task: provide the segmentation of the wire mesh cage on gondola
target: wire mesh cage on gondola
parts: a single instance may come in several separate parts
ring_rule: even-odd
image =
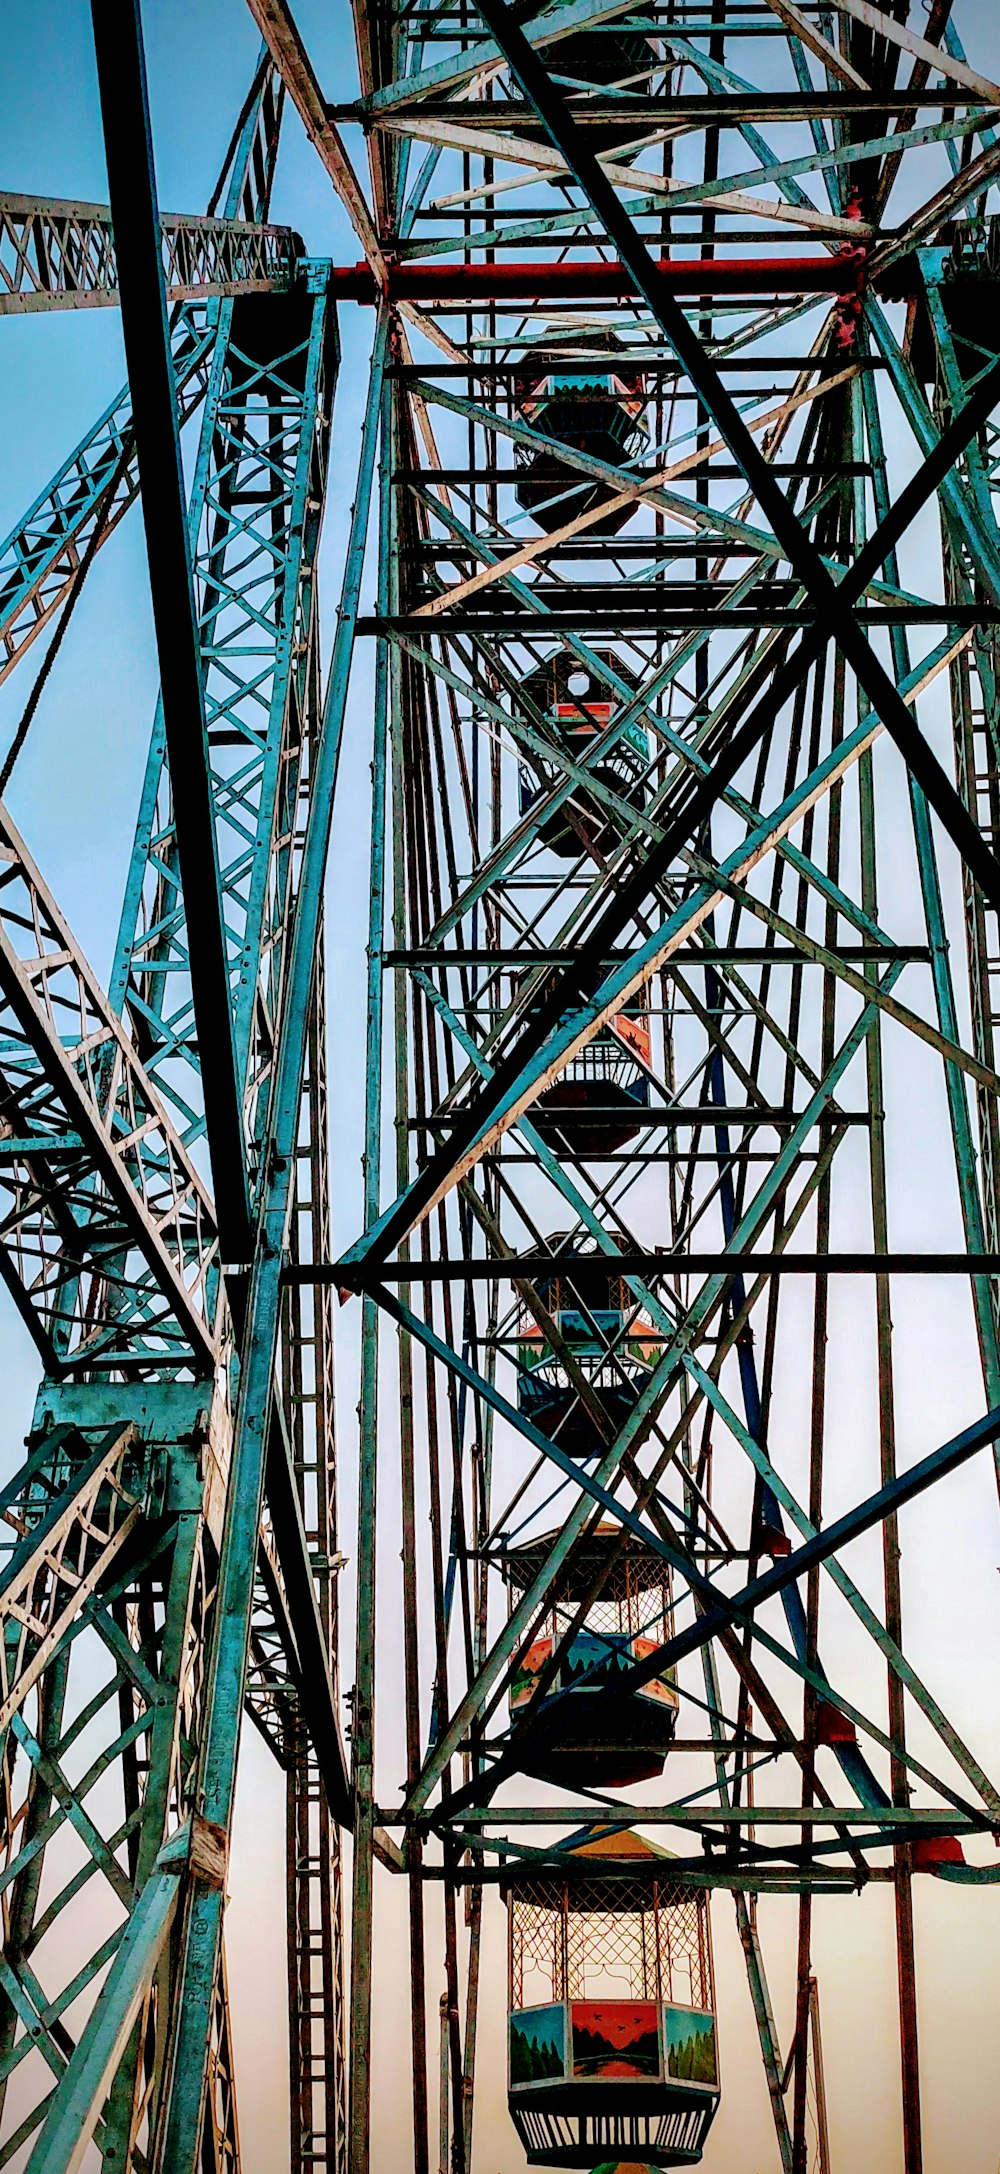
[[[595,1258],[595,1266],[559,1272],[559,1255],[571,1242],[560,1233],[547,1241],[553,1255],[553,1271],[534,1280],[534,1287],[551,1325],[547,1327],[525,1303],[519,1307],[516,1329],[519,1410],[573,1457],[593,1457],[619,1432],[635,1405],[658,1353],[658,1334],[621,1275]],[[574,1254],[589,1253],[589,1245],[573,1242]]]
[[[665,1670],[634,1690],[620,1688],[627,1671],[654,1653],[673,1633],[673,1609],[669,1566],[654,1549],[616,1525],[602,1522],[574,1551],[530,1643],[517,1657],[509,1697],[511,1723],[524,1720],[529,1728],[521,1761],[525,1770],[551,1782],[575,1788],[627,1786],[659,1774],[675,1731],[678,1698],[675,1670]],[[502,1564],[512,1606],[532,1583],[557,1536],[549,1532],[506,1551]]]
[[[525,352],[512,388],[515,410],[533,431],[614,468],[635,464],[645,442],[647,390],[641,368],[619,362],[624,346],[614,331],[602,328],[549,341],[543,350]],[[607,503],[609,512],[591,527],[590,534],[614,535],[635,512],[635,500],[617,503],[620,493],[611,481],[590,479],[548,449],[516,441],[514,449],[516,498],[542,529],[551,532],[583,513]]]
[[[587,844],[606,857],[614,851],[629,824],[629,810],[642,810],[648,799],[649,739],[629,697],[638,693],[639,683],[631,667],[611,651],[596,650],[597,661],[608,669],[609,679],[579,661],[569,649],[556,649],[523,677],[523,692],[535,711],[542,714],[553,739],[576,764],[586,767],[594,781],[594,792],[577,779],[569,797],[541,818],[539,840],[558,857],[576,859]],[[540,784],[536,772],[523,764],[519,768],[519,804],[522,815],[527,814],[549,788]],[[563,783],[564,774],[554,764],[552,783]],[[614,680],[629,690],[628,698],[615,689]]]
[[[627,1004],[571,1057],[557,1080],[540,1094],[532,1110],[532,1121],[543,1140],[560,1157],[598,1161],[619,1151],[635,1138],[650,1100],[651,1033],[644,990]]]
[[[720,2099],[708,1898],[704,1891],[688,1891],[671,1878],[669,1856],[630,1829],[568,1850],[560,1867],[512,1872],[507,1880],[509,1975],[508,2105],[529,2164],[590,2169],[609,2156],[663,2168],[697,2164]]]

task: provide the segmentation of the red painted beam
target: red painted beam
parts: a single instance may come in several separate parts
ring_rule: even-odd
[[[471,266],[438,260],[433,262],[410,261],[390,266],[389,298],[425,303],[589,299],[629,300],[637,294],[626,268],[616,261],[482,263]],[[741,293],[770,295],[830,292],[849,295],[860,291],[864,275],[864,252],[852,249],[839,257],[765,258],[660,259],[657,267],[676,294]],[[332,268],[333,292],[344,299],[373,304],[379,293],[369,265],[363,260],[355,265]]]

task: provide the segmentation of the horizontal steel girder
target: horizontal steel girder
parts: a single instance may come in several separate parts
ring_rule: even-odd
[[[640,292],[626,264],[596,259],[591,261],[471,264],[408,262],[392,266],[388,277],[389,300],[411,300],[425,303],[594,299],[626,301]],[[822,293],[850,294],[861,290],[863,271],[860,262],[845,263],[827,257],[775,258],[658,260],[656,268],[666,287],[676,294],[731,293],[754,295]],[[333,292],[342,299],[374,305],[382,292],[369,265],[363,260],[351,266],[334,266],[332,273]]]
[[[117,304],[119,300],[118,264],[109,206],[31,197],[0,192],[0,315]],[[294,280],[303,249],[299,238],[286,228],[182,214],[161,218],[164,278],[171,302],[286,291]]]

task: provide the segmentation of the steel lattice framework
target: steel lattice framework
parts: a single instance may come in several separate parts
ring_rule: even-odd
[[[813,1918],[872,1885],[894,1894],[903,2164],[923,2169],[913,1886],[997,1884],[1000,1789],[907,1652],[899,1513],[974,1458],[1000,1463],[1000,719],[996,628],[1000,625],[1000,88],[965,50],[960,6],[865,0],[353,0],[361,96],[331,104],[284,0],[249,0],[264,46],[206,215],[159,215],[137,0],[92,0],[109,206],[0,197],[0,312],[120,306],[129,380],[0,547],[0,677],[43,635],[60,644],[94,555],[141,501],[161,680],[109,988],[103,991],[18,832],[0,807],[0,1274],[44,1368],[25,1463],[2,1492],[3,1957],[0,1961],[0,2167],[176,2174],[241,2166],[223,1921],[241,1723],[247,1715],[286,1775],[291,2168],[371,2174],[374,1973],[384,1889],[409,1908],[413,2174],[486,2167],[476,2072],[501,2061],[478,2025],[489,1915],[509,1901],[513,2005],[537,1964],[552,2002],[583,1996],[595,1924],[632,1997],[713,2007],[708,1899],[735,1914],[783,2174],[832,2174]],[[375,643],[368,929],[362,1231],[334,1260],[330,1217],[343,1131],[328,1104],[324,887],[354,646]],[[965,1430],[945,1443],[905,1438],[891,1294],[908,1275],[958,1279],[971,1322]],[[331,657],[321,656],[317,579],[343,310],[371,332],[370,378]],[[350,1761],[341,1726],[333,1348],[337,1297],[361,1312]],[[305,127],[359,239],[360,261],[334,267],[269,217],[285,105]],[[768,1897],[797,1898],[790,2034],[768,1984]],[[606,1854],[635,1825],[674,1852],[650,1903],[633,1863],[608,1906]],[[899,1199],[935,1175],[950,1250],[898,1250]],[[401,1526],[402,1667],[375,1602]],[[655,1770],[612,1771],[654,1698],[662,1705]],[[839,1386],[849,1372],[867,1416],[845,1496]],[[611,2098],[588,2137],[595,2160],[636,2140]],[[375,1771],[376,1713],[404,1747],[403,1789]],[[878,1536],[881,1590],[844,1560],[863,1534]],[[436,2162],[427,2008],[441,2002]],[[362,183],[340,130],[361,123],[369,166]],[[518,2122],[539,2163],[557,2128]],[[345,1947],[342,1836],[353,1882]],[[370,528],[374,608],[361,611]],[[898,1084],[919,1059],[919,1108]]]

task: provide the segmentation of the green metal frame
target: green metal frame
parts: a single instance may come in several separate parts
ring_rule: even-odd
[[[1000,365],[952,305],[962,280],[994,280],[995,98],[936,5],[922,42],[879,11],[671,13],[574,0],[517,27],[504,0],[385,13],[355,0],[362,98],[330,113],[283,0],[250,0],[266,44],[205,221],[164,223],[178,300],[167,328],[159,223],[139,248],[116,213],[125,333],[155,270],[173,386],[160,453],[204,402],[187,522],[208,858],[191,870],[193,792],[163,708],[156,713],[109,993],[104,995],[8,818],[0,825],[0,1273],[44,1363],[27,1461],[0,1499],[12,1545],[0,1579],[4,1952],[0,1967],[0,2159],[57,2174],[94,2148],[107,2171],[240,2166],[224,1943],[227,1866],[241,1727],[248,1715],[286,1772],[293,2167],[370,2174],[380,1868],[408,1885],[414,2174],[432,2164],[427,2001],[440,2000],[439,2152],[453,2174],[475,2165],[481,1938],[492,1885],[637,1819],[678,1838],[677,1881],[732,1894],[783,2174],[809,2174],[809,2095],[829,2174],[813,1932],[820,1900],[891,1882],[897,1932],[903,2162],[920,2174],[922,2151],[913,1912],[917,1876],[987,1886],[1000,1792],[906,1652],[897,1521],[911,1495],[994,1446],[1000,1401],[997,680]],[[610,1788],[514,1803],[559,1701],[555,1650],[526,1709],[501,1711],[519,1656],[599,1524],[670,1567],[674,1609],[624,1689],[677,1664],[682,1716],[666,1773],[636,1807]],[[950,1155],[964,1263],[982,1376],[968,1391],[978,1422],[942,1449],[898,1440],[891,1295],[892,1056],[914,1043],[943,1070],[937,1130]],[[354,645],[374,636],[363,1233],[333,1263],[322,900]],[[283,78],[362,239],[379,308],[333,657],[323,686],[315,577],[339,347],[330,268],[268,227]],[[136,428],[121,393],[0,550],[0,672],[73,604],[95,553],[138,493]],[[517,371],[557,333],[585,346],[598,319],[645,382],[649,455],[624,470],[518,412]],[[829,1520],[834,1236],[866,1191],[874,1425],[878,1467],[851,1513]],[[357,1592],[349,1774],[340,1732],[333,1286],[361,1300]],[[541,1100],[640,998],[651,1024],[635,1127],[622,1148],[573,1151]],[[113,300],[118,272],[101,208],[5,202],[13,301],[67,306],[71,252],[89,251],[77,301]],[[607,693],[609,714],[581,753],[531,694],[530,672],[558,644]],[[229,997],[233,1122],[212,1093],[202,903],[207,870]],[[560,73],[560,41],[614,37],[655,36],[643,78],[587,91]],[[530,1416],[523,1350],[529,1332],[594,1435],[584,1462]],[[798,1897],[793,2032],[781,2046],[765,1960],[767,1897]],[[94,0],[109,153],[139,112],[116,107],[116,25],[142,54],[133,0]],[[398,1437],[403,1657],[386,1655],[378,1607]],[[402,1705],[408,1770],[396,1802],[378,1786],[376,1707]],[[555,535],[529,534],[513,463],[552,462]],[[869,1668],[825,1671],[831,1601],[864,1631]],[[882,1533],[882,1601],[861,1590],[841,1551],[866,1529]],[[536,1572],[503,1619],[498,1568],[525,1531],[538,1543]],[[894,493],[885,440],[886,393],[902,410],[917,472]],[[931,497],[942,515],[941,582],[910,554],[911,531]],[[793,1481],[781,1428],[806,1370],[808,1459]],[[923,728],[929,688],[950,697],[955,781]],[[374,212],[349,166],[336,118],[364,120]],[[930,181],[903,232],[887,212],[901,163]],[[244,1187],[252,1233],[205,1182],[220,1153]],[[919,944],[885,876],[904,832]],[[376,469],[378,566],[375,613],[359,608]],[[623,499],[620,535],[578,513],[595,487]],[[348,1993],[339,1830],[354,1830]],[[705,286],[682,303],[668,274],[692,244]],[[149,502],[157,435],[142,397],[135,416]],[[579,283],[562,310],[541,291],[560,261]],[[444,295],[449,258],[495,291]],[[626,740],[645,769],[627,788],[609,763]],[[432,1960],[427,1894],[441,1888],[442,1955]],[[957,938],[968,954],[971,1026],[954,980]],[[552,1298],[552,1238],[573,1305]]]

